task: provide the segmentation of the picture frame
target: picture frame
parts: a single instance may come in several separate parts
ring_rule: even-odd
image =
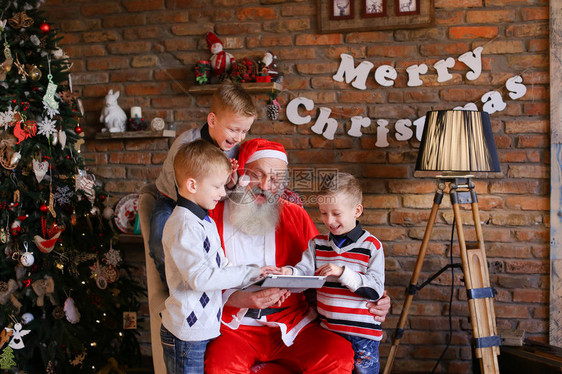
[[[434,24],[434,0],[413,0],[415,5],[410,5],[410,0],[381,0],[383,7],[383,12],[373,11],[368,11],[368,7],[374,0],[349,0],[349,14],[346,10],[342,15],[334,13],[335,9],[339,9],[336,4],[336,0],[317,0],[318,33],[350,32],[378,30],[411,29],[414,28],[426,27]]]
[[[350,19],[354,18],[354,0],[329,0],[331,5],[330,20],[341,20]]]
[[[363,7],[362,16],[364,18],[378,17],[382,17],[386,16],[386,2],[383,0],[363,0],[362,3]]]
[[[415,15],[419,14],[420,10],[420,0],[395,0],[395,12],[397,16]]]

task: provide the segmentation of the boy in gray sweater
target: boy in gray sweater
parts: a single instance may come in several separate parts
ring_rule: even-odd
[[[161,337],[166,367],[169,374],[194,373],[203,373],[204,352],[208,342],[219,335],[222,307],[222,290],[242,286],[259,276],[272,271],[273,267],[260,268],[256,265],[232,266],[224,255],[215,222],[208,216],[208,210],[213,209],[225,194],[225,186],[231,172],[231,163],[219,148],[203,140],[198,140],[180,147],[174,159],[174,167],[178,190],[177,205],[165,225],[163,235],[163,243],[167,281],[170,295],[166,300],[162,318]]]

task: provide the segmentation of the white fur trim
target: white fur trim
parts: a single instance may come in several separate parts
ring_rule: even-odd
[[[246,164],[256,161],[263,158],[273,158],[281,160],[285,162],[286,163],[288,163],[287,155],[284,152],[275,150],[260,150],[255,152],[250,156],[246,162]]]

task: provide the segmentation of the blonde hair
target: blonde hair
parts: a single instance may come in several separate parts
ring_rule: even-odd
[[[327,178],[326,182],[321,186],[319,196],[329,196],[339,194],[343,194],[349,198],[351,202],[355,205],[362,203],[362,190],[359,181],[351,174],[343,172],[337,172]]]
[[[225,111],[230,111],[237,115],[249,117],[257,117],[257,110],[253,102],[251,97],[241,85],[233,83],[229,81],[224,81],[215,91],[211,99],[210,112],[217,113]]]
[[[196,180],[203,179],[214,173],[221,168],[228,172],[231,170],[231,164],[223,151],[216,146],[202,139],[198,139],[190,143],[186,143],[179,148],[174,158],[174,169],[177,186],[182,186],[188,178],[192,178]]]

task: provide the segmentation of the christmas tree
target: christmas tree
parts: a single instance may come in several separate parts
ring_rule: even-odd
[[[73,91],[69,75],[70,61],[56,44],[60,39],[55,28],[47,22],[39,9],[40,1],[3,1],[1,7],[0,40],[4,47],[4,58],[0,66],[0,347],[1,368],[25,373],[94,373],[109,365],[138,365],[140,355],[135,320],[143,290],[131,277],[131,269],[123,262],[119,251],[113,248],[117,237],[111,221],[113,211],[104,205],[107,195],[86,167],[79,148],[84,141],[80,125],[82,118],[80,101]]]

